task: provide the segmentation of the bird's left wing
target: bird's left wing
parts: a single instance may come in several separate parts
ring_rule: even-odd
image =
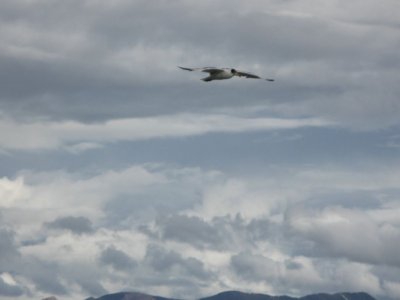
[[[220,70],[221,72],[221,69],[218,69],[214,67],[206,67],[190,68],[178,66],[180,69],[190,71],[198,71],[207,72],[214,70]]]
[[[239,71],[236,72],[237,76],[242,77],[251,78],[258,79],[262,79],[258,76],[250,73]]]
[[[180,69],[189,71],[193,71],[198,70],[203,68],[190,68],[178,66]]]
[[[236,72],[237,76],[242,77],[257,79],[263,79],[269,81],[274,81],[274,79],[266,78],[262,78],[256,75],[250,73],[239,71]]]

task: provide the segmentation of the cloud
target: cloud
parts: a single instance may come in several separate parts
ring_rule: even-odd
[[[8,297],[18,297],[24,294],[25,293],[24,289],[19,286],[18,285],[15,281],[13,277],[8,273],[0,273],[0,295]]]
[[[23,276],[28,279],[30,283],[33,283],[35,290],[49,294],[58,295],[68,295],[70,292],[67,286],[63,280],[61,273],[59,262],[52,260],[46,260],[38,259],[34,257],[24,257],[24,266],[17,269]]]
[[[82,217],[66,216],[68,217],[60,217],[56,219],[53,221],[45,223],[45,226],[50,229],[62,230],[66,230],[70,231],[75,234],[88,234],[93,233],[94,230],[92,226],[92,223],[88,218]]]
[[[181,280],[187,276],[190,277],[194,276],[198,278],[207,282],[211,280],[212,274],[205,270],[204,265],[201,261],[197,259],[192,257],[184,258],[178,253],[174,251],[169,251],[159,246],[150,244],[147,249],[146,255],[145,259],[154,270],[158,273],[165,274],[170,274],[168,276],[179,277]]]
[[[281,258],[271,258],[269,253],[263,255],[244,252],[232,256],[230,264],[236,275],[244,280],[250,286],[255,286],[257,282],[275,290],[275,294],[297,294],[306,287],[309,293],[317,293],[322,290],[326,292],[333,293],[338,290],[367,291],[372,294],[376,294],[381,292],[381,288],[379,278],[371,272],[368,266],[363,265],[347,261],[321,261],[300,256],[291,258],[291,260],[285,260]],[[290,266],[294,264],[295,268]]]
[[[105,265],[109,265],[111,266],[116,270],[130,272],[134,269],[137,265],[136,261],[131,258],[124,252],[115,248],[116,247],[110,246],[109,246],[101,252],[99,259],[100,262]]]
[[[353,261],[362,262],[372,264],[383,264],[400,266],[397,254],[392,250],[398,247],[400,232],[397,227],[392,224],[382,223],[374,217],[370,217],[366,212],[354,209],[347,209],[339,207],[327,207],[321,210],[292,211],[289,215],[288,221],[295,234],[301,234],[308,240],[314,243],[312,250],[318,255],[333,257],[337,256],[347,258]]]
[[[14,264],[18,264],[20,258],[20,254],[15,240],[15,232],[4,228],[0,227],[0,250],[1,254],[0,259],[0,265],[2,270],[12,270]]]
[[[282,115],[290,113],[294,119],[306,115],[338,122],[346,127],[368,129],[385,128],[398,124],[399,106],[397,102],[398,86],[398,73],[393,66],[398,61],[396,28],[398,17],[396,13],[397,4],[391,0],[386,0],[382,6],[373,1],[352,3],[345,8],[335,0],[330,0],[328,5],[315,5],[310,1],[292,1],[268,3],[254,1],[244,4],[237,1],[215,3],[209,1],[199,4],[176,1],[172,4],[161,2],[156,4],[139,1],[128,3],[121,1],[114,5],[102,3],[95,7],[90,1],[72,1],[60,6],[38,1],[21,4],[2,2],[2,8],[0,62],[3,81],[1,85],[1,111],[19,120],[43,119],[48,120],[77,120],[81,122],[102,121],[178,113],[202,113],[230,107],[239,111],[252,107],[264,106]],[[205,86],[196,78],[177,70],[176,66],[182,64],[235,66],[277,78],[277,84],[266,87],[253,82],[227,83]]]
[[[399,172],[397,128],[399,124],[399,10],[397,0],[356,0],[347,2],[331,0],[316,4],[314,0],[290,1],[237,0],[171,1],[67,1],[61,2],[3,0],[0,5],[0,162],[1,167],[0,190],[0,290],[10,294],[40,298],[46,293],[65,299],[79,299],[127,289],[138,289],[176,298],[194,298],[229,289],[301,296],[312,292],[367,291],[379,298],[398,299],[400,295],[398,247],[399,233]],[[252,80],[236,79],[205,84],[199,80],[200,75],[179,70],[177,66],[230,66],[277,79],[273,84]]]
[[[137,287],[165,295],[189,295],[191,290],[200,296],[235,287],[239,289],[280,294],[304,295],[312,292],[325,292],[365,290],[376,295],[394,294],[396,290],[398,265],[396,249],[398,216],[397,193],[397,167],[373,167],[374,172],[349,168],[320,167],[270,169],[260,174],[233,176],[223,172],[158,164],[147,164],[89,173],[47,172],[23,172],[17,178],[2,178],[2,224],[13,224],[12,228],[0,231],[1,267],[6,270],[13,269],[22,289],[27,288],[33,293],[44,292],[71,298],[84,294],[99,295],[105,292]],[[42,237],[39,242],[26,243],[32,236]],[[395,273],[386,272],[389,264]],[[82,203],[83,198],[85,205],[74,205],[75,201]],[[42,211],[45,203],[49,212]],[[291,189],[282,188],[283,183]]]
[[[183,114],[179,115],[113,120],[105,123],[87,124],[76,122],[39,122],[28,124],[17,123],[12,121],[0,121],[0,128],[5,133],[1,142],[0,147],[7,149],[34,150],[47,149],[56,149],[62,146],[71,147],[76,150],[76,146],[67,146],[71,144],[90,145],[89,148],[102,143],[109,143],[119,141],[130,141],[160,138],[175,138],[193,136],[219,132],[234,133],[249,131],[293,129],[304,127],[310,127],[331,126],[329,122],[323,120],[310,118],[300,119],[256,118],[247,118],[224,115],[206,115]],[[89,149],[85,145],[83,149]],[[83,146],[79,146],[80,151]]]
[[[14,201],[17,199],[23,198],[27,196],[27,191],[28,190],[24,189],[24,186],[22,178],[17,178],[16,180],[12,180],[6,177],[2,177],[4,178],[0,178],[0,195],[3,200],[1,204],[0,205],[3,207],[12,206]]]
[[[272,260],[268,258],[264,257],[260,255],[250,255],[243,253],[239,253],[241,254],[236,255],[231,258],[231,264],[236,273],[240,276],[247,281],[252,282],[261,280],[266,281],[270,278],[269,274],[274,273],[278,273],[278,265]]]
[[[162,237],[166,239],[170,239],[193,245],[194,247],[207,248],[215,248],[217,249],[227,244],[225,240],[227,237],[220,233],[220,229],[216,225],[215,227],[197,217],[190,217],[182,215],[174,215],[158,222],[158,225],[162,227]]]
[[[86,151],[90,151],[89,150],[102,148],[102,146],[101,144],[93,143],[88,143],[82,142],[84,143],[73,144],[75,145],[70,145],[65,147],[66,151],[67,151],[73,154],[80,154]]]

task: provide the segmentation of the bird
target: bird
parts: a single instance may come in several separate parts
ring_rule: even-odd
[[[249,78],[266,80],[271,82],[275,80],[274,79],[268,78],[262,78],[258,76],[251,73],[235,70],[237,69],[231,68],[223,68],[209,67],[191,68],[178,66],[180,69],[188,71],[199,71],[209,73],[209,77],[208,75],[207,77],[200,79],[206,82],[209,82],[215,80],[222,80],[229,79],[235,76]]]

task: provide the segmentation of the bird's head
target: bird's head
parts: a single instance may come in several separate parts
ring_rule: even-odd
[[[237,74],[237,71],[236,70],[232,68],[231,71],[232,74],[235,75]]]

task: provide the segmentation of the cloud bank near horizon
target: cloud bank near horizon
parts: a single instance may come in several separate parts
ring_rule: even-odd
[[[182,169],[159,165],[143,165],[86,176],[70,173],[25,173],[14,179],[1,178],[2,204],[1,230],[2,266],[13,273],[3,272],[3,276],[11,276],[13,282],[6,291],[16,293],[36,286],[41,292],[67,296],[82,293],[96,295],[129,287],[154,293],[185,297],[215,292],[232,286],[248,291],[298,295],[321,291],[362,290],[375,295],[396,295],[397,282],[389,273],[395,275],[400,265],[397,253],[399,236],[398,170],[383,167],[378,173],[372,172],[330,169],[286,170],[262,178],[232,177],[220,172],[195,169]],[[290,187],[282,190],[282,184]]]

